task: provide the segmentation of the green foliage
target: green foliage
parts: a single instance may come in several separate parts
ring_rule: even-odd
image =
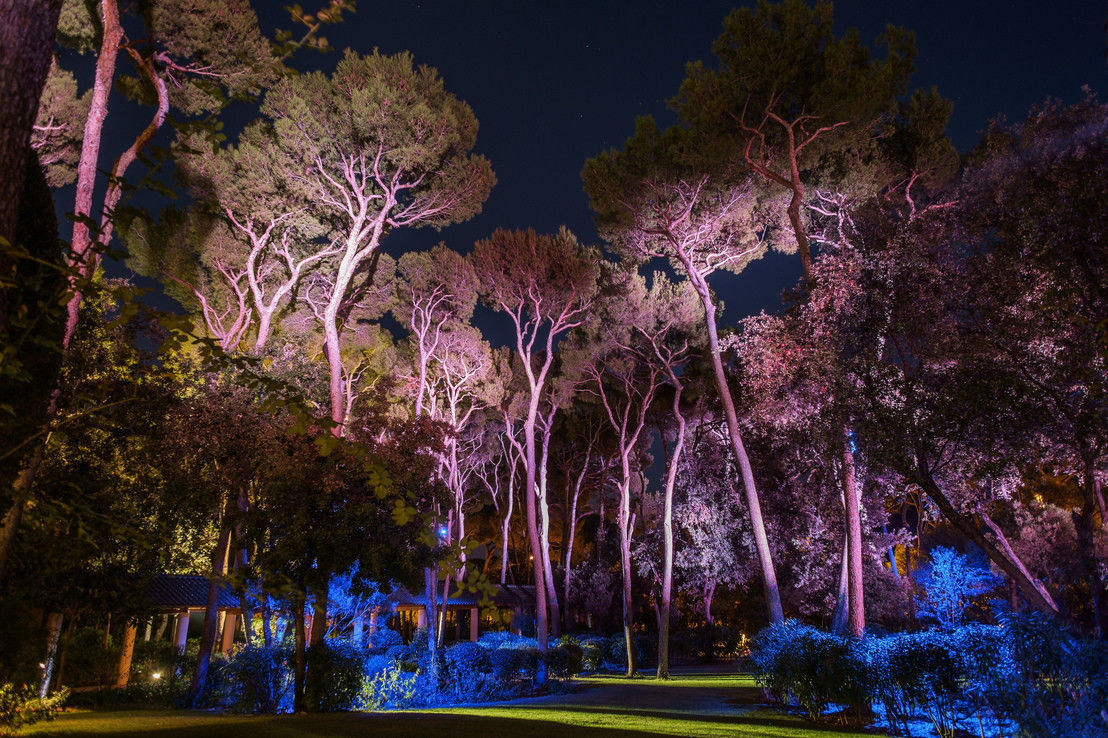
[[[1108,651],[1101,642],[1080,638],[1037,615],[1005,617],[1002,626],[969,625],[950,630],[899,634],[855,640],[836,637],[792,621],[766,629],[753,640],[751,662],[758,683],[783,703],[798,702],[812,720],[823,717],[833,705],[852,706],[852,713],[860,723],[870,703],[881,703],[890,728],[908,732],[911,720],[926,717],[941,737],[948,738],[992,724],[1004,733],[1014,724],[1027,736],[1100,736],[1108,727],[1101,710],[1108,695]]]
[[[249,713],[272,713],[288,711],[291,707],[292,672],[290,667],[291,650],[284,647],[267,648],[255,646],[237,648],[229,658],[219,663],[212,682],[219,685],[214,701],[220,706],[233,711]]]
[[[57,188],[70,184],[76,179],[76,164],[79,156],[84,124],[88,114],[91,101],[91,89],[79,95],[75,77],[55,60],[52,64],[41,96],[31,143],[46,174],[46,180],[50,187]]]
[[[0,734],[4,735],[16,733],[21,727],[53,718],[56,712],[60,711],[69,695],[69,690],[64,688],[43,699],[39,698],[36,690],[29,686],[18,686],[6,683],[0,685]]]
[[[358,702],[359,708],[371,711],[394,709],[404,709],[413,705],[416,695],[416,684],[419,672],[411,673],[403,670],[398,663],[392,662],[381,671],[364,682]]]
[[[321,644],[314,645],[307,650],[307,678],[305,686],[305,699],[311,711],[330,712],[352,709],[357,699],[364,681],[364,655],[347,642],[335,640],[328,640]]]
[[[867,697],[865,678],[865,655],[858,642],[824,633],[790,619],[782,624],[769,627],[757,635],[752,645],[751,662],[757,680],[768,692],[782,702],[798,702],[812,719],[819,718],[831,704],[844,704],[859,708]]]

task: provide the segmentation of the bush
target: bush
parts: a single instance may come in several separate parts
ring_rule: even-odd
[[[1031,736],[1102,736],[1108,733],[1108,724],[1102,711],[1108,702],[1108,646],[1104,642],[1081,637],[1037,614],[1008,616],[1002,619],[1002,628],[1010,645],[1011,660],[1006,679],[1001,680],[991,704],[995,712],[1015,721]]]
[[[382,653],[386,653],[390,648],[403,645],[403,637],[396,631],[386,627],[380,627],[367,638],[367,648],[372,651],[376,651]]]
[[[861,714],[867,698],[867,659],[865,646],[859,642],[830,635],[790,619],[782,624],[769,627],[757,636],[753,645],[751,661],[758,683],[780,702],[798,702],[811,718],[818,718],[832,705],[844,705],[854,708],[856,716]]]
[[[607,641],[604,637],[594,636],[579,639],[578,643],[582,651],[582,658],[581,671],[586,673],[597,672],[604,668],[604,654]]]
[[[373,711],[408,708],[415,704],[416,684],[419,672],[411,673],[403,671],[398,663],[391,662],[375,676],[364,679],[356,705],[360,709]]]
[[[61,710],[69,694],[69,689],[63,688],[43,699],[39,698],[37,692],[33,687],[25,685],[20,687],[10,684],[1,684],[0,689],[0,734],[12,734],[24,726],[53,718],[55,713]]]
[[[1101,710],[1108,701],[1108,645],[1077,636],[1036,614],[1004,617],[1002,626],[968,625],[945,631],[928,631],[855,640],[838,638],[792,621],[766,629],[755,638],[750,658],[756,678],[766,691],[783,702],[798,702],[812,719],[822,716],[833,705],[854,706],[859,720],[868,701],[881,702],[891,729],[907,731],[910,720],[923,716],[931,721],[940,737],[949,738],[971,730],[980,734],[990,722],[999,734],[1011,733],[1015,725],[1024,736],[1091,736],[1108,734],[1108,724]]]
[[[351,709],[361,693],[364,680],[364,659],[361,652],[346,641],[329,640],[307,649],[307,674],[305,682],[305,700],[311,709],[322,712],[342,711]]]
[[[562,652],[564,661],[563,678],[571,678],[581,673],[583,667],[584,657],[584,648],[573,639],[569,637],[563,637],[559,642],[555,650]]]
[[[488,650],[474,642],[459,642],[447,648],[445,652],[446,680],[450,690],[457,699],[464,701],[483,701],[500,695],[504,691],[493,675],[493,667]]]
[[[77,629],[70,638],[66,650],[66,682],[77,686],[106,685],[111,684],[114,680],[115,671],[119,662],[119,650],[113,646],[110,639],[105,643],[103,630],[99,628],[83,627]]]
[[[492,650],[502,648],[529,648],[537,647],[537,641],[535,638],[515,634],[508,631],[487,632],[480,637],[477,643],[487,649]]]
[[[523,649],[507,648],[488,651],[494,678],[507,687],[519,674],[524,664],[524,655]]]
[[[291,667],[292,649],[275,647],[245,646],[235,650],[229,659],[222,662],[218,668],[215,690],[217,695],[214,701],[221,706],[232,711],[251,713],[274,713],[291,711],[293,675]]]
[[[871,648],[871,671],[875,697],[884,704],[889,721],[895,726],[897,720],[907,729],[907,719],[922,712],[931,720],[940,736],[952,736],[961,719],[959,708],[960,691],[965,668],[954,639],[944,634],[929,632],[899,634],[880,639]]]
[[[109,688],[72,693],[67,701],[67,706],[103,709],[118,709],[136,707],[174,707],[180,705],[188,689],[188,681],[176,679],[161,679],[152,681],[139,681],[130,683],[127,687],[119,689]],[[210,696],[207,703],[211,703]]]

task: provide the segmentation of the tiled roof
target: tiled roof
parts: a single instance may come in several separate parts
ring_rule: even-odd
[[[199,575],[158,575],[147,589],[147,595],[154,609],[159,610],[175,610],[187,608],[201,608],[206,607],[209,587],[209,578]],[[217,596],[217,605],[219,609],[234,609],[239,607],[238,598],[228,586],[224,584],[219,586]]]

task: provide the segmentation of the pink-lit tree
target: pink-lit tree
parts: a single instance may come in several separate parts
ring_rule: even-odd
[[[541,404],[550,382],[556,344],[560,337],[587,320],[600,291],[602,272],[601,257],[596,249],[582,246],[567,229],[553,235],[541,235],[532,231],[495,231],[492,236],[477,243],[471,258],[479,280],[481,298],[489,307],[508,314],[515,331],[515,351],[526,382],[526,405],[520,421],[523,437],[524,481],[523,489],[528,537],[532,553],[536,592],[536,632],[540,649],[547,649],[549,631],[547,590],[545,584],[547,576],[536,508],[539,463],[536,435]]]
[[[632,510],[632,485],[641,472],[640,455],[649,438],[648,419],[656,395],[667,379],[681,386],[677,373],[688,357],[690,328],[698,323],[699,302],[692,289],[680,290],[659,273],[654,273],[651,286],[634,272],[621,275],[619,293],[601,303],[587,330],[575,344],[566,361],[580,363],[587,382],[582,389],[598,398],[616,439],[619,469],[617,523],[621,558],[623,625],[627,655],[627,676],[632,676],[638,668],[634,658],[631,548],[634,529]],[[670,590],[672,582],[672,485],[676,464],[672,463],[667,474],[664,526],[666,530],[666,568],[662,608],[668,613]],[[668,646],[668,618],[666,614],[661,622],[660,643]]]
[[[755,216],[757,203],[750,182],[726,177],[714,178],[682,164],[685,134],[676,128],[660,133],[652,120],[640,120],[636,136],[628,141],[623,152],[613,150],[587,161],[583,175],[601,234],[619,253],[637,261],[665,258],[688,279],[701,301],[709,355],[732,446],[742,480],[764,583],[768,618],[773,624],[784,620],[776,574],[753,472],[745,446],[721,353],[717,322],[717,308],[708,278],[719,269],[739,273],[748,263],[764,254],[767,247]]]
[[[403,227],[442,226],[465,220],[478,212],[495,180],[487,160],[470,153],[476,139],[477,121],[470,107],[446,91],[434,69],[414,66],[410,54],[360,56],[348,51],[331,76],[313,73],[282,80],[267,94],[262,108],[272,160],[283,174],[282,182],[298,201],[306,203],[312,217],[325,224],[329,236],[321,241],[316,254],[325,253],[312,268],[315,278],[312,300],[322,328],[324,352],[329,368],[330,415],[335,434],[342,435],[347,411],[347,372],[343,365],[341,337],[351,306],[351,295],[365,279],[372,281],[380,242],[387,232]]]

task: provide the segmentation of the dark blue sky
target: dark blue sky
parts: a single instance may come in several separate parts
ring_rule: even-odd
[[[624,142],[637,115],[652,114],[664,124],[673,121],[665,102],[676,93],[688,60],[711,60],[711,45],[733,3],[713,0],[679,2],[637,1],[433,0],[383,3],[359,0],[359,9],[339,25],[326,27],[324,32],[336,49],[411,51],[417,62],[438,68],[449,90],[472,105],[481,123],[478,150],[490,159],[499,180],[480,217],[442,231],[395,232],[384,243],[390,253],[429,246],[441,239],[462,252],[498,227],[552,231],[564,223],[588,243],[597,240],[579,174],[586,158]],[[840,0],[834,9],[838,32],[856,26],[868,44],[890,23],[916,31],[918,52],[913,87],[936,87],[956,104],[950,133],[959,150],[971,149],[989,119],[1001,113],[1016,120],[1049,95],[1073,102],[1085,83],[1108,95],[1108,66],[1105,62],[1105,3],[1086,0]],[[738,277],[720,276],[716,287],[727,304],[726,322],[777,304],[781,290],[795,284],[800,269],[795,257],[771,255]],[[149,112],[118,104],[109,118],[107,149],[112,138],[128,138],[145,123]],[[284,0],[254,0],[264,26],[289,26]],[[333,68],[339,55],[304,54],[297,59],[303,67]],[[324,2],[300,0],[309,10]]]

